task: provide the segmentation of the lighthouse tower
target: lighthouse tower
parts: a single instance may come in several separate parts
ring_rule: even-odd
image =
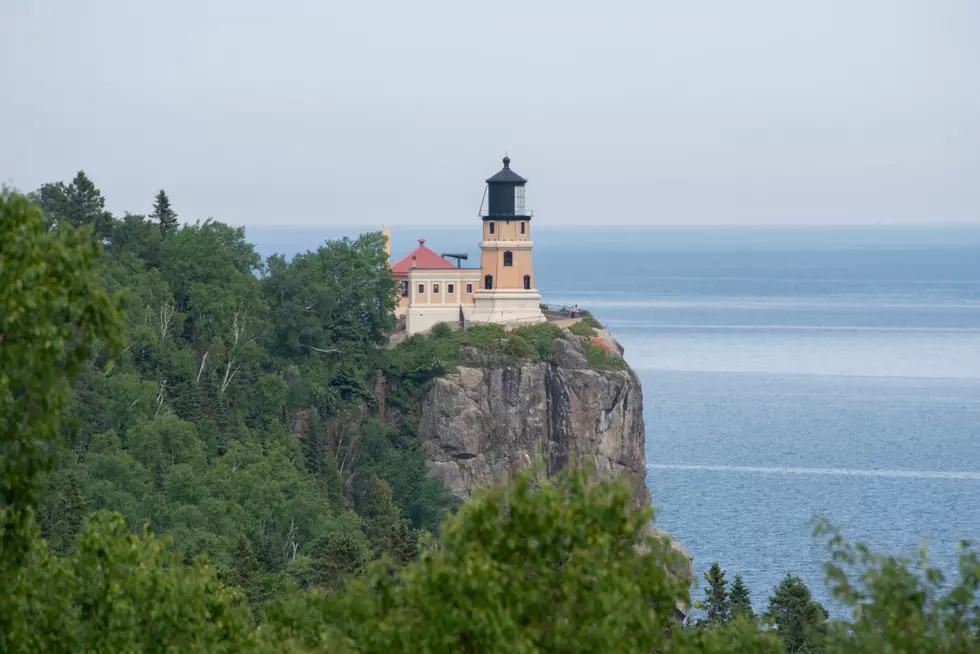
[[[540,309],[540,295],[535,288],[532,261],[531,227],[533,212],[526,208],[525,197],[527,180],[510,169],[510,157],[504,156],[502,169],[487,180],[487,206],[481,209],[482,228],[480,280],[469,319],[473,322],[490,322],[510,324],[533,324],[546,320]]]

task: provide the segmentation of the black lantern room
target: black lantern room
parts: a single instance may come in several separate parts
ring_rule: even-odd
[[[525,207],[525,187],[527,180],[510,169],[510,158],[506,155],[503,159],[503,168],[497,173],[486,180],[488,187],[488,200],[487,209],[482,214],[484,220],[508,220],[518,218],[528,220],[532,217],[533,213]]]

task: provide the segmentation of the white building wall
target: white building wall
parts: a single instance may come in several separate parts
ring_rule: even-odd
[[[410,301],[406,317],[406,329],[409,335],[430,330],[435,325],[444,321],[454,327],[459,324],[461,308],[465,314],[472,304],[472,295],[468,299],[464,291],[466,283],[472,284],[475,290],[479,286],[480,269],[411,269],[408,276],[410,287]],[[448,284],[455,284],[455,299],[449,304]],[[438,303],[432,292],[432,283],[439,283]],[[416,291],[420,283],[425,285],[426,293],[420,297]]]
[[[535,289],[527,290],[489,290],[481,290],[476,293],[474,304],[466,314],[467,321],[474,323],[498,323],[510,326],[528,325],[547,321],[540,308],[541,296]]]

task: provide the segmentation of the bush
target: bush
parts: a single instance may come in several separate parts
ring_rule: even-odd
[[[589,337],[596,336],[598,333],[594,327],[584,320],[573,324],[569,328],[570,332],[575,335],[585,337]]]
[[[562,330],[554,324],[545,322],[535,325],[521,327],[512,331],[512,336],[518,337],[529,343],[536,358],[543,361],[554,361],[554,341],[564,338]]]
[[[582,322],[598,330],[604,327],[590,312],[586,311],[581,311],[580,314],[583,318]]]
[[[497,324],[475,324],[462,331],[457,333],[457,342],[461,345],[468,345],[481,350],[490,350],[499,347],[501,339],[505,339],[507,335],[503,325]]]
[[[625,367],[625,361],[620,357],[616,355],[608,353],[602,348],[594,345],[588,342],[584,342],[583,346],[590,369],[601,372],[608,371],[622,371]]]
[[[453,331],[448,323],[441,322],[434,325],[431,330],[431,334],[433,338],[444,338],[452,335]]]

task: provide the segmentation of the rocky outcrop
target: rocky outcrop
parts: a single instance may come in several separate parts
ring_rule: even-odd
[[[473,489],[506,478],[516,470],[533,466],[537,458],[543,461],[549,475],[564,468],[572,461],[593,465],[601,478],[626,477],[635,489],[634,503],[646,507],[651,501],[645,482],[646,471],[642,392],[638,377],[628,368],[622,371],[602,372],[592,371],[576,337],[555,341],[556,363],[528,362],[518,365],[496,365],[480,359],[478,351],[462,353],[464,363],[456,373],[437,379],[423,397],[420,430],[430,473],[441,479],[453,494],[465,500]]]

